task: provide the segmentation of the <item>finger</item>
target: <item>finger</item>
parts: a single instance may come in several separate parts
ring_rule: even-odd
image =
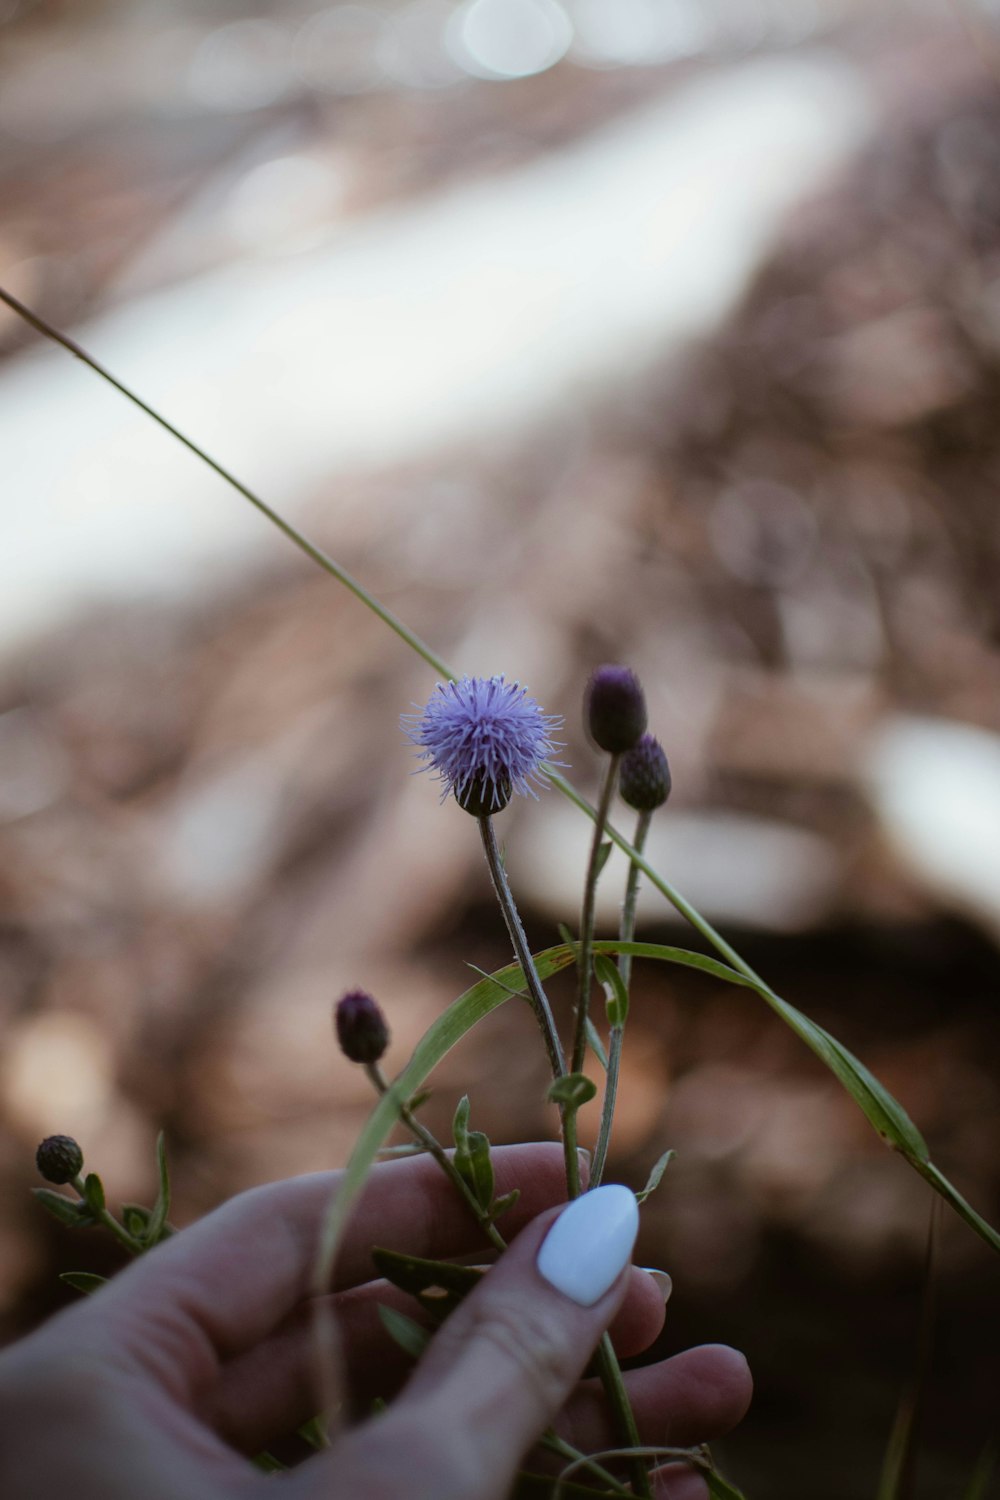
[[[269,1337],[222,1368],[217,1387],[202,1400],[208,1422],[235,1447],[253,1452],[315,1415],[318,1403],[314,1304],[303,1304]],[[412,1370],[412,1361],[387,1334],[377,1310],[381,1303],[420,1319],[416,1302],[383,1280],[341,1294],[330,1301],[339,1325],[340,1342],[355,1416],[363,1415],[377,1396],[389,1399],[397,1393]],[[665,1310],[661,1291],[645,1270],[630,1269],[625,1300],[609,1329],[618,1354],[623,1358],[637,1354],[650,1345],[661,1330]]]
[[[696,1469],[686,1464],[677,1463],[665,1466],[655,1471],[652,1477],[652,1486],[655,1500],[709,1500],[710,1493],[706,1480]]]
[[[624,1297],[628,1279],[625,1274],[638,1225],[637,1201],[627,1189],[612,1184],[583,1195],[558,1213],[547,1212],[523,1232],[481,1284],[470,1293],[433,1340],[405,1392],[385,1416],[358,1429],[339,1443],[332,1459],[315,1461],[299,1471],[304,1494],[405,1493],[410,1500],[499,1500],[506,1495],[524,1453],[565,1403],[590,1355]]]
[[[311,1294],[319,1234],[342,1173],[323,1173],[276,1183],[244,1193],[130,1266],[103,1291],[95,1333],[156,1372],[161,1379],[202,1391],[214,1376],[218,1361],[230,1358],[266,1337],[296,1305]],[[435,1161],[422,1155],[377,1165],[351,1219],[336,1269],[335,1284],[344,1288],[373,1278],[372,1244],[434,1258],[467,1254],[485,1243],[482,1232]],[[521,1196],[504,1221],[516,1229],[564,1194],[561,1148],[551,1143],[495,1149],[493,1157],[498,1195],[519,1187]]]
[[[722,1344],[695,1347],[660,1363],[628,1372],[626,1384],[639,1431],[645,1444],[684,1447],[719,1437],[734,1428],[745,1414],[752,1396],[752,1378],[744,1355]],[[567,1441],[588,1452],[615,1445],[616,1439],[602,1388],[590,1380],[581,1385],[557,1426]]]

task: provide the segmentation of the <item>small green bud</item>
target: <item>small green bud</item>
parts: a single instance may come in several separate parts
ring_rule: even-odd
[[[56,1135],[44,1139],[36,1151],[36,1163],[39,1173],[48,1181],[55,1184],[63,1184],[68,1183],[78,1176],[82,1169],[84,1159],[82,1150],[76,1140],[68,1136]]]

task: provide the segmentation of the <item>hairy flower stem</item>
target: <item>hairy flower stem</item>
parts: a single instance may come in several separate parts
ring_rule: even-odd
[[[507,878],[490,814],[478,818],[485,853],[493,885],[500,904],[515,954],[523,972],[531,1003],[544,1039],[551,1069],[554,1079],[562,1076],[567,1072],[564,1056],[550,1007],[535,966]]]
[[[118,1241],[134,1256],[142,1254],[145,1248],[105,1207],[93,1214],[99,1223],[111,1232]],[[71,1179],[71,1184],[79,1194],[80,1198],[86,1202],[86,1192],[82,1173]],[[94,1212],[87,1203],[89,1211]]]
[[[609,1148],[618,1086],[624,1029],[622,1024],[610,1028],[607,1068],[600,1129],[591,1172],[591,1186],[597,1187],[602,1179]],[[634,936],[640,870],[637,864],[630,863],[620,923],[620,937],[623,942],[631,942]],[[643,811],[639,815],[632,845],[638,853],[642,853],[652,818],[652,811]],[[618,965],[624,987],[628,990],[631,972],[631,954],[619,954]]]
[[[400,1109],[400,1117],[406,1127],[435,1160],[452,1183],[495,1248],[502,1252],[506,1247],[506,1242],[485,1210],[475,1197],[451,1158],[436,1138],[417,1118],[408,1106],[402,1105]],[[365,1071],[380,1095],[389,1093],[390,1085],[379,1063],[365,1064]]]
[[[553,1077],[558,1078],[566,1074],[565,1058],[549,1004],[536,969],[510,888],[501,857],[491,816],[483,815],[478,820],[489,871],[515,953],[525,979],[531,1005],[542,1033]],[[561,1105],[560,1112],[567,1183],[570,1197],[579,1196],[580,1178],[575,1115],[575,1108]]]
[[[610,754],[596,812],[594,830],[584,888],[578,960],[578,983],[571,1071],[575,1073],[582,1070],[585,1059],[593,961],[592,947],[594,934],[597,881],[600,873],[601,853],[605,827],[616,782],[620,759],[620,754]]]
[[[629,1447],[640,1447],[640,1438],[618,1361],[609,1334],[605,1332],[595,1352],[599,1374],[612,1411],[622,1444]],[[629,1460],[629,1469],[634,1493],[646,1500],[651,1500],[652,1494],[647,1465],[641,1458],[636,1457]]]

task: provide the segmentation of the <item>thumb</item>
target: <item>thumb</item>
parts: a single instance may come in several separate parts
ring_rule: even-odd
[[[565,1404],[595,1347],[623,1299],[639,1219],[635,1194],[621,1185],[605,1185],[532,1222],[436,1334],[407,1387],[387,1415],[347,1438],[342,1456],[351,1472],[350,1479],[337,1460],[340,1445],[328,1456],[335,1476],[334,1493],[371,1493],[418,1500],[503,1500],[524,1454]]]

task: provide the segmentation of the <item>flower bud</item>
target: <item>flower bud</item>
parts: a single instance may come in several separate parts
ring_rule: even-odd
[[[338,1041],[342,1051],[350,1061],[365,1064],[373,1064],[383,1056],[388,1045],[389,1031],[384,1015],[374,998],[365,991],[359,989],[347,992],[338,1002],[335,1009],[335,1024]]]
[[[615,754],[629,750],[636,744],[646,727],[647,713],[643,691],[637,676],[627,667],[606,665],[595,669],[589,681],[585,696],[585,719],[590,736],[602,750]]]
[[[54,1135],[43,1140],[36,1151],[36,1163],[39,1173],[48,1181],[55,1184],[64,1184],[70,1182],[80,1174],[83,1164],[83,1152],[76,1140],[66,1135]]]
[[[454,794],[459,806],[476,817],[490,816],[503,810],[509,802],[512,794],[512,785],[509,777],[501,776],[499,780],[495,780],[483,773],[477,773],[463,788],[456,787]]]
[[[622,756],[619,774],[619,790],[624,801],[639,812],[652,812],[666,801],[671,791],[671,775],[666,755],[655,737],[647,733],[642,736],[636,745]]]

